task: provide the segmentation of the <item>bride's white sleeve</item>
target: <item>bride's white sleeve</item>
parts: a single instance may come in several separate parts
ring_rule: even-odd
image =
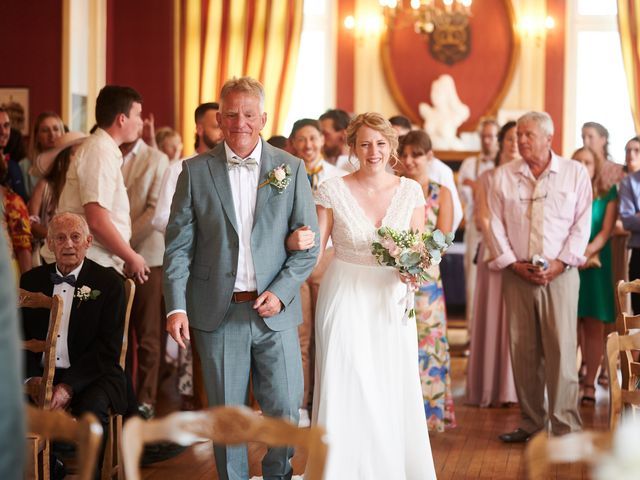
[[[412,188],[413,192],[414,202],[413,201],[414,208],[417,208],[426,205],[426,201],[424,195],[422,187],[419,183],[414,181],[412,184]]]
[[[330,181],[324,181],[318,188],[314,194],[314,198],[315,204],[329,209],[333,208],[331,198],[332,200],[330,185]]]

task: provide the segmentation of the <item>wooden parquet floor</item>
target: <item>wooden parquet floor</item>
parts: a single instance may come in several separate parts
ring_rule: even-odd
[[[498,434],[514,429],[518,425],[519,411],[517,406],[505,408],[477,408],[464,405],[466,358],[455,356],[452,360],[452,373],[455,408],[458,426],[443,433],[430,435],[431,443],[438,479],[527,479],[523,444],[505,445],[496,438]],[[175,458],[142,469],[142,478],[146,480],[171,480],[176,479],[217,480],[210,442],[191,447]],[[581,411],[585,429],[606,429],[608,410],[607,391],[598,386],[596,407],[583,407]],[[589,479],[588,470],[580,465],[562,465],[555,468],[549,478],[556,479]],[[250,445],[249,454],[251,475],[260,475],[260,460],[264,453],[264,448],[258,445]],[[304,468],[305,456],[298,454],[294,459],[294,473],[301,474]]]

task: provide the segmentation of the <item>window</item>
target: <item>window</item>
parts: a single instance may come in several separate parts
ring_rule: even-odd
[[[334,1],[330,0],[304,1],[304,17],[294,87],[290,109],[287,118],[283,135],[288,136],[295,121],[302,118],[317,118],[329,108],[333,108],[335,101],[335,42],[333,14]]]
[[[567,43],[567,70],[565,96],[565,135],[564,150],[566,155],[570,155],[576,148],[582,145],[581,132],[581,125],[588,121],[595,121],[605,126],[610,134],[609,151],[614,160],[620,163],[624,163],[624,145],[635,133],[623,64],[617,22],[617,7],[616,0],[574,0],[568,11],[570,21],[566,24],[570,30]]]

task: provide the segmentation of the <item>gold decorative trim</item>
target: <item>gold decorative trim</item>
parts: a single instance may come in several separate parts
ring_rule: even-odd
[[[508,69],[502,80],[502,84],[498,93],[494,98],[490,105],[478,118],[489,116],[495,116],[499,108],[507,94],[511,85],[518,59],[520,55],[520,39],[516,27],[516,19],[511,0],[502,0],[511,26],[511,31],[513,43]],[[390,41],[387,27],[382,34],[380,51],[384,75],[388,86],[392,96],[401,113],[406,116],[415,124],[421,125],[423,121],[411,108],[401,90],[392,68],[391,61]],[[477,123],[472,129],[463,131],[475,131],[477,128]]]
[[[174,106],[173,123],[177,132],[183,132],[181,112],[180,94],[181,90],[181,9],[181,0],[174,0],[173,5],[173,78],[174,82],[173,89],[173,102]]]
[[[61,109],[60,113],[63,121],[66,125],[70,126],[71,118],[71,103],[70,80],[70,34],[71,30],[70,11],[70,0],[64,0],[62,7],[62,29],[61,82]]]

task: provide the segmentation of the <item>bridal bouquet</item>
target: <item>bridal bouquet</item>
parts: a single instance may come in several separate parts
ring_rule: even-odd
[[[414,299],[412,284],[416,285],[432,279],[428,272],[429,268],[440,263],[443,254],[453,242],[454,234],[450,233],[446,235],[438,229],[428,233],[421,233],[410,230],[404,230],[398,231],[388,227],[380,227],[377,232],[379,240],[371,244],[372,253],[380,265],[395,267],[403,277],[408,277],[407,294],[401,301],[406,306],[405,311],[404,322],[409,318],[415,318]]]

